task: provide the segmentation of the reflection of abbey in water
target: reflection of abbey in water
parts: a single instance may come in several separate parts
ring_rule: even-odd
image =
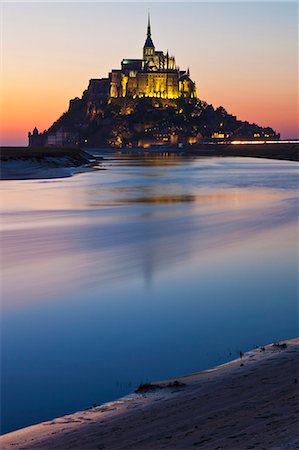
[[[156,50],[151,37],[151,31],[150,18],[148,18],[147,37],[143,49],[143,59],[123,59],[121,65],[121,70],[113,70],[109,75],[109,81],[110,97],[116,98],[117,97],[158,97],[170,99],[174,99],[181,96],[191,98],[196,97],[196,91],[195,84],[190,78],[189,69],[183,72],[176,64],[175,58],[164,52]]]

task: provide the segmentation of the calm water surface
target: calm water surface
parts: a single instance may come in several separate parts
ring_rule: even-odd
[[[2,238],[2,431],[8,431],[114,399],[129,392],[141,382],[175,376],[200,370],[237,357],[240,350],[244,351],[258,345],[293,337],[298,334],[297,293],[297,205],[298,167],[296,163],[242,158],[148,158],[144,159],[108,157],[101,166],[106,169],[81,174],[65,179],[13,181],[2,182],[3,193]]]

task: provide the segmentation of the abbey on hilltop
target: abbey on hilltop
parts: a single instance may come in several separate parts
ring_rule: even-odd
[[[150,17],[148,17],[147,35],[143,50],[143,59],[122,59],[121,70],[113,70],[109,75],[109,89],[110,97],[114,98],[121,97],[157,97],[169,99],[175,99],[181,96],[191,98],[196,98],[196,90],[195,83],[191,80],[189,70],[180,70],[176,63],[174,56],[169,56],[169,53],[164,54],[164,52],[156,50],[151,37],[151,32]]]
[[[197,98],[195,83],[191,80],[189,69],[185,70],[180,70],[176,63],[174,56],[169,56],[168,50],[165,55],[164,52],[156,50],[151,37],[151,30],[150,17],[148,17],[147,35],[143,50],[143,59],[123,59],[121,63],[121,69],[113,69],[109,74],[109,78],[91,79],[88,90],[98,95],[102,98],[137,98],[148,97],[153,98],[176,99],[180,97],[191,98]]]
[[[189,69],[183,70],[177,65],[174,57],[155,48],[151,35],[150,17],[148,17],[147,34],[141,59],[122,59],[121,69],[113,69],[106,78],[94,78],[89,80],[88,86],[81,97],[70,100],[69,107],[49,128],[41,133],[36,128],[28,134],[30,147],[48,146],[57,147],[145,147],[161,145],[179,146],[196,144],[203,141],[242,139],[271,139],[279,137],[271,127],[265,128],[239,120],[222,107],[215,108],[197,97],[196,87],[190,76]]]

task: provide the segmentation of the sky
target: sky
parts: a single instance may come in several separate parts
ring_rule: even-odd
[[[282,138],[298,138],[298,5],[294,2],[166,2],[106,3],[102,2],[48,3],[21,2],[17,3],[2,3],[1,8],[1,83],[0,90],[1,111],[0,133],[1,145],[27,145],[27,133],[36,126],[41,131],[48,128],[67,109],[71,98],[80,97],[87,86],[90,78],[106,77],[111,69],[119,69],[122,58],[140,58],[146,35],[147,13],[150,8],[153,41],[157,50],[167,50],[176,57],[176,62],[182,69],[190,67],[191,78],[196,82],[199,98],[217,107],[222,106],[240,119],[271,127],[281,133]]]

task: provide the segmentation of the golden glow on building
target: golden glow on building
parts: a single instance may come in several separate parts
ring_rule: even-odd
[[[144,97],[170,99],[177,99],[178,97],[197,98],[195,83],[191,80],[189,69],[186,71],[181,71],[177,65],[174,56],[170,56],[168,52],[165,54],[161,51],[156,51],[151,36],[151,32],[150,19],[148,19],[147,34],[146,40],[143,49],[143,59],[122,59],[121,70],[114,70],[109,74],[110,86],[110,97],[114,98],[123,97],[139,98]]]
[[[225,134],[221,132],[215,132],[212,134],[212,138],[215,139],[223,139],[225,136]]]

